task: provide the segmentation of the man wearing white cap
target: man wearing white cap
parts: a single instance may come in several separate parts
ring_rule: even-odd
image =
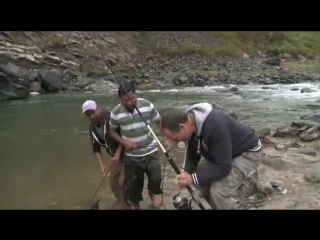
[[[123,152],[123,147],[111,138],[109,134],[109,124],[110,112],[105,109],[99,108],[96,103],[92,100],[88,100],[83,103],[82,108],[82,112],[90,121],[89,129],[89,133],[91,140],[93,152],[100,165],[103,176],[110,174],[110,186],[116,199],[121,205],[122,208],[127,208],[127,204],[124,198],[124,166],[122,162]],[[101,146],[105,148],[108,155],[112,156],[112,166],[109,174],[108,172],[101,153]]]

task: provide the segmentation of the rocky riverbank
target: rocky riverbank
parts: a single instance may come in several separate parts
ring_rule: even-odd
[[[258,129],[256,133],[263,143],[264,147],[264,157],[259,168],[259,182],[255,194],[241,199],[240,203],[243,209],[248,209],[252,210],[259,209],[320,209],[319,185],[320,181],[320,156],[319,152],[320,148],[320,115],[310,115],[308,116],[302,116],[300,122],[293,122],[289,125],[281,126],[273,132],[268,128]],[[184,144],[179,144],[178,147],[184,149]]]
[[[128,40],[129,34],[120,36],[112,33],[104,35],[95,35],[97,46],[107,53],[106,57],[120,78],[134,80],[140,88],[150,88],[190,86],[226,85],[231,84],[235,85],[258,84],[268,85],[273,84],[287,84],[320,80],[319,60],[307,60],[301,55],[295,60],[290,54],[281,54],[276,57],[268,57],[260,52],[253,56],[244,53],[241,59],[226,57],[207,57],[200,55],[176,54],[168,58],[161,57],[154,52],[155,46],[145,43],[147,47],[143,48],[143,43],[139,46],[132,40]],[[52,35],[55,32],[37,38],[33,33],[26,32],[23,39],[30,38],[29,42],[19,43],[7,34],[1,31],[0,38],[0,73],[3,83],[0,87],[0,100],[7,100],[24,98],[28,97],[30,92],[36,94],[59,92],[102,92],[106,93],[118,87],[117,81],[102,61],[102,57],[85,33],[78,32]],[[205,37],[204,33],[191,35],[195,40],[205,45],[206,41],[215,44],[214,38]],[[153,35],[153,43],[162,36]],[[14,78],[20,79],[18,84]],[[16,89],[20,89],[18,93]]]
[[[310,115],[308,116],[302,116],[300,122],[293,122],[289,125],[281,126],[272,134],[267,128],[261,130],[257,132],[258,135],[263,142],[265,147],[265,156],[263,160],[262,165],[259,170],[261,178],[261,184],[258,185],[258,191],[264,195],[259,204],[254,206],[254,208],[263,209],[320,209],[319,187],[320,179],[320,157],[319,153],[320,139],[320,119],[319,115]],[[255,202],[259,197],[259,193],[248,199],[248,201]]]

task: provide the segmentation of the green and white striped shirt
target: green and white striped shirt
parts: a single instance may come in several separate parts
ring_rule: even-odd
[[[158,150],[156,141],[151,134],[137,111],[136,112],[136,108],[133,113],[128,112],[125,107],[121,104],[119,104],[111,111],[109,124],[110,128],[115,129],[120,128],[121,135],[124,139],[136,144],[136,149],[130,150],[125,150],[125,154],[128,156],[140,157],[148,155]],[[160,120],[160,116],[158,112],[152,103],[147,100],[142,98],[138,98],[136,105],[146,122],[150,124],[151,121],[156,122]]]

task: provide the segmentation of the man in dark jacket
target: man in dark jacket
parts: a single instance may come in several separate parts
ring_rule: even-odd
[[[109,124],[110,112],[105,109],[99,108],[95,102],[91,100],[88,100],[82,104],[82,111],[90,121],[89,129],[89,133],[91,141],[93,152],[100,165],[101,171],[104,177],[110,174],[110,186],[116,199],[121,205],[122,208],[127,208],[126,202],[124,199],[124,182],[125,178],[124,171],[124,166],[122,161],[123,155],[124,150],[122,146],[112,139],[108,133],[109,131]],[[104,161],[101,152],[101,146],[105,148],[108,155],[112,157],[111,162],[112,165],[109,174]]]
[[[184,168],[181,174],[177,176],[178,180],[178,185],[182,188],[192,184],[200,189],[204,197],[210,204],[213,209],[239,209],[238,200],[240,196],[247,196],[251,194],[256,186],[258,178],[257,168],[261,161],[263,155],[261,142],[254,134],[252,130],[228,115],[218,110],[212,108],[212,105],[208,103],[200,103],[192,106],[185,111],[176,110],[172,109],[162,113],[161,128],[164,134],[167,138],[176,142],[186,142],[186,151]],[[202,155],[204,160],[200,161]]]

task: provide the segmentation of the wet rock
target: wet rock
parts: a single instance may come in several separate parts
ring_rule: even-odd
[[[305,120],[312,121],[316,123],[319,123],[320,125],[320,114],[314,114],[310,115],[305,115],[300,117],[300,119]]]
[[[302,132],[310,128],[314,127],[319,126],[319,124],[315,122],[307,120],[301,120],[303,121],[292,122],[291,126],[295,128],[300,128],[298,129]]]
[[[50,70],[42,70],[39,72],[41,77],[41,88],[47,92],[60,92],[58,91],[62,90],[62,77],[63,77],[61,73],[54,69]]]
[[[301,133],[300,134],[299,138],[301,139],[299,140],[306,141],[312,141],[320,138],[320,131],[319,127],[313,127],[311,128],[310,128],[306,130]]]
[[[260,89],[266,89],[264,90],[270,89],[271,90],[275,90],[275,88],[269,87],[263,87]]]
[[[291,125],[287,125],[285,126],[284,126],[277,128],[276,133],[273,134],[273,137],[280,138],[294,138],[299,137],[299,129],[297,127],[289,126]]]
[[[292,88],[291,91],[299,91],[301,89],[297,88]]]
[[[30,85],[27,81],[25,81],[18,76],[8,71],[4,68],[0,67],[0,101],[11,100],[18,99],[22,99],[28,97],[29,93]]]
[[[302,88],[301,91],[301,93],[306,93],[319,92],[315,90],[316,89],[306,88]]]
[[[320,183],[320,167],[314,167],[316,168],[311,168],[307,170],[304,176],[307,181],[314,183]]]
[[[271,130],[268,128],[263,128],[261,129],[260,129],[256,131],[255,132],[256,136],[261,139],[263,139],[267,136],[270,135]]]
[[[258,191],[259,191],[265,194],[270,194],[274,192],[274,190],[271,184],[269,183],[271,182],[259,182],[258,181],[257,186]]]
[[[227,90],[230,92],[234,93],[238,93],[239,91],[237,87],[233,86],[232,86]]]

